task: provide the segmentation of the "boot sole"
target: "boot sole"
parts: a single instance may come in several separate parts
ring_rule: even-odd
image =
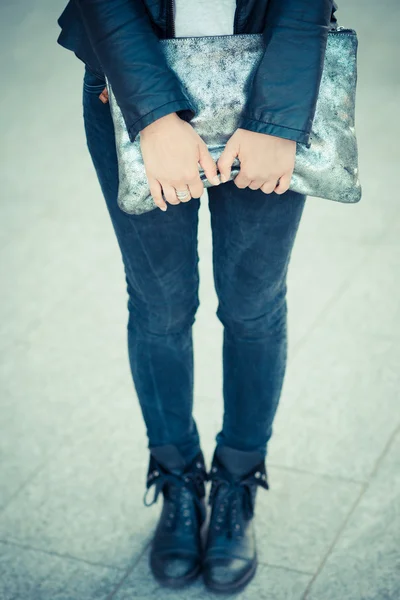
[[[204,572],[203,580],[207,588],[213,591],[221,594],[226,593],[238,592],[245,588],[249,582],[254,578],[257,569],[258,563],[257,557],[253,563],[251,568],[242,576],[242,578],[234,582],[227,584],[221,584],[208,579]]]
[[[183,588],[192,583],[197,579],[200,574],[201,570],[201,563],[195,569],[184,576],[179,578],[169,577],[165,577],[153,570],[152,566],[150,561],[151,571],[153,575],[157,582],[166,587],[174,589],[178,589]]]

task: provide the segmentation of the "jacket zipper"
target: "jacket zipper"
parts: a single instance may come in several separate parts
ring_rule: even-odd
[[[234,17],[233,34],[237,34],[238,32],[238,18],[240,13],[241,7],[240,8],[241,0],[236,0],[236,7]]]
[[[167,13],[166,17],[167,31],[167,38],[173,38],[175,37],[175,33],[174,12],[173,13],[174,7],[174,0],[167,0]]]

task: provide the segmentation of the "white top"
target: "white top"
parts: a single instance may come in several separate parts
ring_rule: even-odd
[[[174,0],[175,37],[196,36],[227,35],[233,34],[233,29],[234,15],[236,7],[236,0]]]

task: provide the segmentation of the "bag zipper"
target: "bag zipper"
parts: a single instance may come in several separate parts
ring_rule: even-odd
[[[350,28],[346,28],[342,26],[339,27],[330,29],[329,32],[330,33],[348,33],[355,34],[356,32],[355,30]]]

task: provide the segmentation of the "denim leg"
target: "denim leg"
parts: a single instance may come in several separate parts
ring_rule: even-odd
[[[127,348],[133,381],[141,407],[148,438],[148,448],[170,444],[176,445],[188,462],[200,451],[198,430],[192,415],[193,401],[193,359],[192,326],[199,303],[198,292],[199,278],[198,269],[197,236],[199,199],[169,206],[165,213],[157,208],[141,215],[128,215],[117,206],[118,168],[112,119],[108,103],[104,105],[98,97],[105,84],[86,69],[83,87],[83,114],[87,144],[107,206],[122,256],[128,299]]]
[[[240,189],[232,181],[209,189],[209,206],[212,228],[214,281],[219,302],[216,314],[224,327],[223,346],[223,380],[224,414],[222,429],[216,435],[217,446],[224,445],[247,451],[258,450],[266,458],[267,444],[272,434],[272,426],[283,384],[287,358],[287,323],[286,278],[291,252],[305,203],[306,197],[289,190],[282,195],[266,194],[259,190]]]

